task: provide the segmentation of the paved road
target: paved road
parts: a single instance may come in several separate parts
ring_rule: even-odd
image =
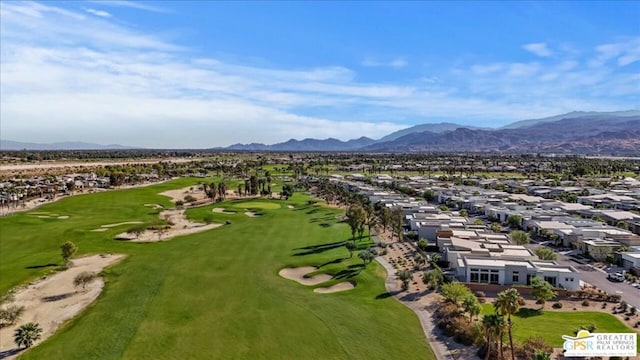
[[[571,265],[579,271],[581,280],[587,283],[605,291],[611,294],[619,294],[623,300],[632,306],[640,309],[640,290],[633,287],[626,283],[620,283],[609,281],[607,278],[607,273],[590,265],[583,265],[572,260],[571,257],[555,252],[558,254],[557,263],[563,265]],[[533,249],[536,247],[541,245],[532,244],[528,246]]]
[[[557,263],[564,265],[570,265],[576,268],[580,273],[581,280],[587,283],[605,291],[611,294],[619,294],[625,302],[637,308],[640,308],[640,289],[637,289],[626,283],[621,283],[609,281],[606,277],[606,272],[588,265],[582,265],[574,261],[569,257],[558,253]]]

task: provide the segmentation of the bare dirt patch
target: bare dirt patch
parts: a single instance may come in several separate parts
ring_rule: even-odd
[[[314,289],[314,292],[324,294],[328,293],[332,293],[349,290],[350,290],[356,287],[355,286],[352,282],[342,282],[329,287],[322,287]]]
[[[317,285],[324,282],[331,280],[333,276],[326,274],[319,274],[314,276],[306,277],[306,275],[317,270],[317,268],[313,267],[299,267],[295,268],[285,268],[280,270],[279,275],[284,278],[295,281],[303,285],[310,286]]]
[[[30,322],[37,322],[43,330],[42,337],[36,344],[51,336],[65,322],[75,316],[96,299],[101,292],[104,284],[102,278],[98,277],[86,286],[86,290],[76,289],[73,285],[73,280],[80,272],[87,271],[98,273],[106,267],[123,259],[125,255],[94,255],[73,260],[73,267],[37,281],[24,288],[17,291],[14,295],[14,300],[11,304],[25,307],[25,311],[16,325],[0,328],[0,353],[13,352],[16,347],[13,341],[13,334],[16,328],[23,324]],[[5,358],[10,359],[18,355],[18,352]]]

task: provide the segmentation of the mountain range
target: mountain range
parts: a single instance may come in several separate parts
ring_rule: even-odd
[[[614,112],[586,112],[576,111],[552,117],[519,121],[497,129],[475,127],[449,123],[421,124],[392,133],[377,140],[364,137],[347,141],[331,138],[323,140],[314,139],[292,140],[271,145],[259,144],[234,144],[224,149],[231,150],[260,151],[346,151],[369,152],[455,152],[566,153],[640,155],[640,111],[630,110]]]
[[[82,142],[70,142],[48,143],[36,143],[22,142],[7,140],[0,140],[0,150],[107,150],[130,149],[136,148],[116,144],[104,145]]]
[[[253,151],[342,151],[365,152],[492,152],[525,153],[590,154],[623,155],[640,155],[640,111],[636,110],[611,112],[588,112],[576,111],[547,118],[518,121],[500,128],[482,128],[451,123],[437,123],[421,124],[394,132],[376,140],[365,137],[344,141],[335,138],[321,139],[308,138],[301,140],[291,139],[285,142],[269,145],[260,143],[236,144],[223,148],[214,148],[211,150]],[[99,150],[130,149],[137,148],[118,145],[102,145],[89,143],[73,142],[46,144],[24,143],[0,139],[0,150]]]

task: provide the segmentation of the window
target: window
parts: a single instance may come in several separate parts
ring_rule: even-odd
[[[490,274],[490,283],[493,284],[499,284],[499,274],[492,274],[494,273]]]
[[[484,283],[488,283],[489,281],[489,274],[487,273],[481,273],[480,276],[480,282]]]
[[[517,273],[513,273],[512,280],[513,283],[515,283],[519,282],[519,275]]]
[[[555,287],[556,285],[556,277],[550,277],[546,276],[545,275],[544,280],[548,282]]]
[[[479,282],[479,274],[476,272],[471,272],[470,275],[470,282]]]

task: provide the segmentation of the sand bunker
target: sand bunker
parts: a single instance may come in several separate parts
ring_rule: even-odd
[[[349,290],[350,290],[356,287],[355,286],[352,282],[342,282],[329,287],[322,287],[314,289],[314,292],[323,294]]]
[[[142,222],[140,221],[130,221],[128,222],[123,222],[119,223],[102,225],[101,228],[109,228],[116,227],[124,225],[142,224]]]
[[[185,217],[185,210],[170,209],[160,213],[160,217],[166,220],[171,225],[161,233],[156,230],[146,230],[137,236],[133,233],[124,232],[117,235],[115,239],[124,240],[135,242],[150,242],[165,241],[177,236],[186,235],[214,229],[222,225],[223,224],[205,224],[192,222]]]
[[[63,323],[72,318],[96,299],[102,290],[104,283],[100,277],[88,284],[86,290],[78,289],[73,286],[73,280],[80,272],[87,271],[98,273],[108,266],[122,259],[125,255],[95,255],[72,260],[73,266],[67,270],[55,274],[38,281],[15,293],[13,302],[4,306],[12,305],[25,306],[25,311],[15,325],[7,327],[0,328],[0,352],[11,351],[17,351],[16,346],[13,341],[13,334],[16,328],[23,324],[30,322],[37,322],[43,330],[41,339],[36,344],[51,336]],[[16,353],[4,359],[10,359],[15,357],[20,353]]]
[[[223,208],[214,208],[213,207],[212,212],[216,213],[229,214],[234,214],[237,212],[231,211],[229,211]]]
[[[93,232],[104,232],[108,230],[108,228],[100,228],[91,230]]]
[[[206,199],[207,197],[203,190],[201,186],[196,185],[180,189],[166,191],[159,194],[162,195],[167,196],[171,198],[173,202],[180,201],[184,201],[185,196],[190,196],[194,198],[198,201]]]
[[[64,215],[62,216],[58,216],[57,219],[67,219],[70,217],[68,216]]]
[[[292,205],[288,205],[287,208],[292,209],[296,208]]]
[[[243,213],[245,214],[245,215],[249,217],[258,217],[263,215],[260,214],[255,212],[249,211]]]
[[[144,204],[145,207],[151,207],[157,209],[162,209],[163,207],[162,205],[158,204]]]
[[[279,275],[284,278],[295,281],[303,285],[310,286],[317,285],[324,282],[331,280],[333,276],[326,274],[320,274],[313,276],[309,277],[305,277],[305,275],[317,270],[317,267],[299,267],[295,268],[285,268],[280,271]]]

